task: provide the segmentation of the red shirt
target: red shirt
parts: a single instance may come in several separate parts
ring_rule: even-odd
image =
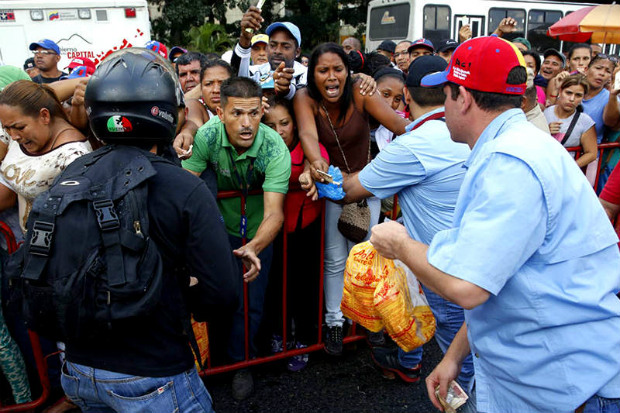
[[[613,204],[620,205],[620,162],[614,169],[611,174],[602,191],[599,198]],[[620,238],[620,219],[616,218],[616,226],[615,228],[618,235]]]
[[[322,203],[318,201],[313,201],[306,196],[306,192],[300,189],[294,189],[287,194],[285,203],[286,225],[287,232],[294,232],[297,227],[301,215],[301,228],[304,228],[314,221],[319,216],[321,212]],[[304,162],[305,156],[300,142],[298,142],[294,149],[290,152],[292,165],[291,166],[291,173],[288,185],[294,188],[298,188],[299,182],[299,177],[304,170]],[[329,162],[329,158],[326,150],[323,145],[319,144],[321,156]]]

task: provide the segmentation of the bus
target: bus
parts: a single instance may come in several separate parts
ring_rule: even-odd
[[[519,1],[505,0],[444,0],[434,1],[412,0],[371,0],[369,4],[367,17],[366,50],[373,51],[384,40],[392,40],[397,43],[402,40],[413,41],[420,38],[427,38],[435,44],[444,39],[454,39],[458,41],[458,33],[462,26],[469,24],[471,28],[473,37],[489,35],[496,29],[500,21],[506,17],[513,17],[517,22],[517,31],[504,37],[509,40],[518,37],[528,38],[534,49],[540,52],[550,48],[563,49],[562,41],[546,36],[547,28],[571,12],[594,4],[591,3],[523,0]]]
[[[147,0],[61,0],[53,1],[1,0],[0,5],[0,63],[21,67],[26,59],[33,56],[29,48],[30,43],[46,38],[58,43],[61,53],[61,60],[57,66],[63,71],[74,57],[87,57],[97,64],[107,55],[122,48],[134,46],[144,46],[150,39],[150,25]]]

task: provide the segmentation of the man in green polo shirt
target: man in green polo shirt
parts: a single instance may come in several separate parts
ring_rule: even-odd
[[[198,176],[208,167],[216,173],[218,192],[236,190],[246,194],[255,190],[263,190],[263,194],[248,195],[244,212],[239,198],[218,199],[218,205],[223,216],[234,253],[245,264],[247,271],[243,276],[248,285],[250,357],[256,352],[254,338],[262,318],[264,299],[272,253],[272,244],[284,221],[283,205],[291,169],[290,153],[280,135],[270,128],[260,123],[263,112],[262,105],[262,90],[258,84],[249,78],[228,78],[222,85],[220,91],[221,107],[217,108],[218,117],[214,117],[199,129],[195,137],[192,156],[183,163],[183,167]],[[234,362],[244,360],[244,324],[243,307],[239,308],[232,321],[232,330],[228,346],[228,354]],[[233,397],[240,400],[248,397],[253,390],[253,379],[249,370],[239,370],[233,379]],[[242,238],[247,238],[247,243],[242,245]]]

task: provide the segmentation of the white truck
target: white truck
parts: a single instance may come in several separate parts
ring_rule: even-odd
[[[47,38],[57,43],[61,52],[61,60],[58,66],[62,71],[74,57],[87,57],[97,64],[107,55],[122,48],[134,46],[144,46],[147,41],[151,40],[149,14],[146,0],[67,0],[51,1],[1,0],[0,5],[0,63],[22,67],[26,59],[33,56],[28,47],[31,43]]]

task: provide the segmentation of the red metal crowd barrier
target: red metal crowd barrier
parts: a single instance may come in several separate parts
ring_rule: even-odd
[[[319,284],[318,317],[317,322],[318,330],[316,342],[300,349],[289,349],[287,345],[287,283],[288,275],[287,266],[288,234],[286,230],[288,217],[285,215],[282,233],[283,240],[282,285],[282,351],[271,355],[250,358],[249,351],[247,283],[244,283],[244,292],[245,348],[245,359],[239,362],[218,366],[212,366],[210,356],[205,365],[205,370],[200,373],[204,375],[210,375],[232,371],[237,369],[261,364],[324,349],[324,344],[322,338],[323,304],[324,298],[323,294],[324,244],[325,209],[323,205],[320,217],[321,223],[320,250],[320,259]],[[246,200],[241,191],[220,191],[217,199],[234,198],[238,197],[241,201],[240,207],[243,211]],[[357,333],[356,325],[353,325],[349,334],[342,340],[345,344],[363,339],[366,337]],[[262,191],[251,191],[248,196],[262,194]],[[301,191],[298,186],[290,188],[288,192]],[[321,200],[316,202],[325,202]]]
[[[319,301],[317,318],[318,332],[316,342],[300,349],[288,349],[287,342],[287,302],[286,298],[288,273],[287,268],[287,258],[288,236],[287,231],[283,229],[283,257],[282,308],[282,347],[283,351],[272,355],[253,358],[249,356],[248,310],[247,284],[244,282],[245,324],[245,360],[236,363],[218,366],[212,366],[212,361],[210,355],[206,361],[205,370],[201,371],[201,375],[211,375],[221,373],[291,357],[297,355],[310,353],[324,348],[322,337],[323,311],[323,269],[325,209],[323,205],[320,217],[321,222],[320,253],[319,290]],[[30,411],[42,405],[49,398],[50,386],[49,379],[47,375],[47,358],[55,354],[43,356],[38,335],[33,332],[28,332],[34,354],[42,390],[41,395],[34,401],[23,404],[0,407],[0,413]],[[603,151],[607,149],[620,148],[620,142],[606,143],[598,145],[598,162],[596,178],[594,188],[598,183]],[[0,230],[6,239],[9,253],[13,252],[17,246],[12,232],[6,224],[0,222]],[[245,199],[241,191],[223,191],[218,194],[218,198],[225,198],[240,197],[243,206]],[[363,339],[365,336],[357,333],[354,324],[348,336],[343,339],[345,344]],[[391,218],[396,219],[398,212],[398,199],[395,195]],[[572,147],[566,149],[575,153],[576,160],[583,152],[581,147]],[[263,191],[254,191],[247,195],[261,194]],[[284,229],[285,228],[287,218],[285,213]],[[294,188],[290,191],[299,191],[300,189]]]
[[[605,150],[609,149],[620,148],[620,142],[610,142],[608,143],[602,143],[598,145],[597,164],[595,182],[594,180],[593,187],[597,189],[600,175],[601,167],[603,160],[603,154]],[[582,155],[583,151],[581,145],[576,147],[566,147],[567,151],[573,152],[576,160]],[[584,170],[585,173],[585,167]]]

